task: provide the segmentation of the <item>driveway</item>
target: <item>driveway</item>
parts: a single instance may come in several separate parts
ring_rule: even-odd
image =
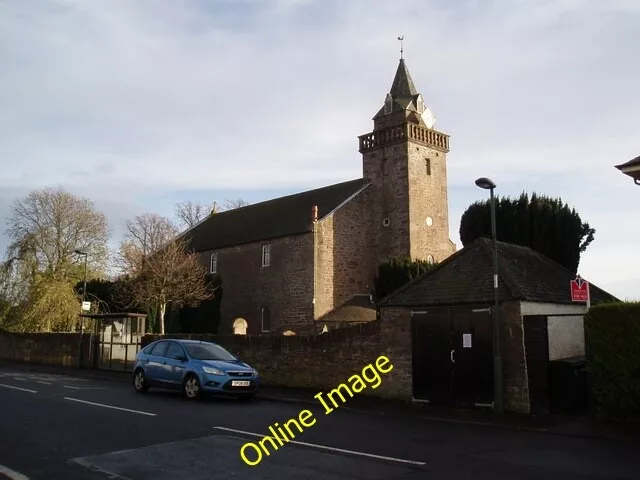
[[[154,480],[238,478],[247,479],[374,479],[555,479],[636,479],[640,477],[637,444],[468,425],[413,420],[408,417],[389,417],[338,410],[326,415],[323,408],[302,404],[256,401],[248,403],[222,399],[188,402],[175,393],[152,390],[146,395],[136,394],[128,383],[53,374],[7,365],[0,367],[0,474],[17,479],[107,479]],[[301,433],[296,432],[294,441],[277,445],[255,466],[249,466],[240,458],[240,449],[248,442],[257,444],[277,422],[280,427],[306,409],[310,409],[316,422]],[[247,454],[253,461],[257,453],[247,447]]]

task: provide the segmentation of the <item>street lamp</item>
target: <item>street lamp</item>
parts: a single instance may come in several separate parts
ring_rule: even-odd
[[[73,252],[80,256],[84,256],[84,271],[83,290],[82,301],[84,307],[84,303],[86,296],[87,267],[88,252],[77,249]],[[79,350],[78,367],[82,369],[82,340],[84,332],[84,317],[80,316],[81,335],[79,341]],[[92,339],[90,337],[90,342],[89,347],[91,350],[91,343]],[[91,355],[91,353],[88,354]]]
[[[494,408],[497,412],[502,413],[503,409],[502,367],[500,334],[499,313],[498,284],[498,266],[497,243],[496,224],[495,201],[494,191],[496,184],[488,178],[482,177],[475,181],[476,186],[486,190],[490,190],[491,227],[492,231],[493,269],[493,287],[494,297],[493,320],[493,342],[494,364],[493,368],[494,374]]]
[[[80,250],[77,249],[73,252],[81,256],[84,256],[84,271],[83,292],[83,302],[85,301],[86,297],[86,291],[87,269],[87,260],[88,256],[87,252]]]

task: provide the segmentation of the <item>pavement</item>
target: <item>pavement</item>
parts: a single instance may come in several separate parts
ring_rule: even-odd
[[[117,376],[77,370],[62,372],[47,367],[0,364],[0,476],[15,480],[60,479],[188,480],[241,478],[246,479],[334,479],[338,480],[487,479],[639,479],[638,437],[592,438],[588,435],[558,434],[549,431],[500,426],[439,418],[385,404],[386,410],[348,403],[327,415],[316,401],[309,403],[287,391],[275,389],[253,402],[214,398],[193,402],[183,399],[180,394],[153,389],[143,395],[134,392],[128,374]],[[239,454],[246,443],[257,444],[269,431],[269,427],[283,429],[286,422],[308,408],[316,422],[300,431],[293,427],[294,439],[281,445],[264,442],[270,452],[255,466],[248,466]],[[256,451],[250,446],[245,448],[250,462],[257,458]]]

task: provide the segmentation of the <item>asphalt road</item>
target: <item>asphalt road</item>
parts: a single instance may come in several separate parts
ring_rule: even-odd
[[[265,401],[239,402],[235,400],[213,399],[191,402],[174,393],[152,390],[144,395],[136,394],[130,385],[113,381],[37,373],[16,367],[1,367],[0,372],[0,476],[17,480],[62,479],[198,480],[203,479],[333,479],[337,480],[490,479],[640,479],[639,444],[560,436],[538,433],[379,416],[335,410],[327,416],[320,405],[313,412],[316,423],[287,443],[263,458],[257,466],[250,467],[240,458],[240,449],[247,442],[258,442],[276,421],[280,426],[310,406]],[[251,461],[256,458],[256,452],[248,447],[247,454]]]

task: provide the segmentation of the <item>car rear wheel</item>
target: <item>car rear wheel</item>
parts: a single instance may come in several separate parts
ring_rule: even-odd
[[[144,372],[142,368],[138,368],[134,373],[133,382],[134,387],[136,391],[140,393],[144,393],[148,391],[149,386],[148,386]]]
[[[183,386],[183,395],[188,399],[192,400],[198,398],[200,395],[200,383],[197,377],[193,374],[189,374],[185,379]]]

